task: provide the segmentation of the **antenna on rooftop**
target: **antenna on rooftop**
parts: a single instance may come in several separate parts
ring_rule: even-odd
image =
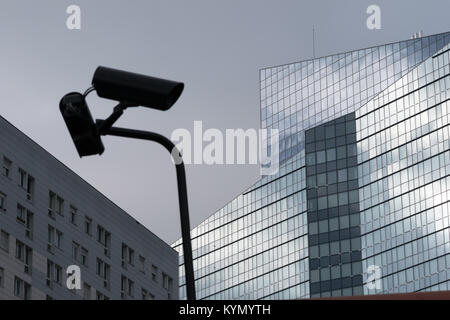
[[[315,58],[315,29],[313,25],[312,33],[313,49],[313,58]]]

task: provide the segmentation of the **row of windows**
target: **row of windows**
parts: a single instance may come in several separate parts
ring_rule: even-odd
[[[394,198],[389,201],[376,206],[366,211],[361,214],[363,233],[368,233],[383,226],[389,225],[393,221],[407,219],[419,214],[423,211],[430,210],[434,211],[434,217],[438,219],[442,218],[447,210],[447,202],[450,198],[450,194],[445,196],[445,190],[449,193],[447,186],[450,185],[450,176],[428,185],[420,187],[408,193],[403,194],[402,197]]]
[[[407,236],[405,247],[398,247],[398,257],[402,258],[406,256],[408,257],[421,251],[421,247],[417,247],[417,243],[408,241],[418,238],[429,233],[433,233],[437,230],[441,230],[448,222],[449,218],[446,214],[445,210],[449,208],[448,202],[441,205],[413,215],[408,217],[385,226],[381,229],[376,230],[366,234],[362,238],[363,247],[369,254],[368,256],[377,255],[388,248],[387,244],[391,243],[395,239],[399,236]],[[432,246],[434,243],[436,237],[432,237],[430,243],[426,243]]]
[[[210,248],[219,249],[226,245],[253,234],[257,234],[262,230],[302,211],[302,207],[298,208],[296,206],[301,204],[300,195],[301,194],[297,193],[267,206],[240,218],[230,223],[224,223],[220,228],[193,239],[194,257],[206,254],[210,252]]]
[[[403,97],[407,93],[417,89],[441,78],[449,74],[449,64],[450,58],[448,52],[436,58],[430,58],[419,65],[397,82],[390,88],[357,110],[357,117],[366,115],[371,117],[370,113],[381,107],[387,102],[395,106],[395,99]],[[417,91],[413,94],[415,98],[415,101],[419,101],[420,96]],[[449,86],[441,82],[439,83],[441,90]],[[407,106],[409,105],[400,101],[398,107]],[[424,92],[423,90],[421,101],[425,101]],[[440,91],[445,94],[445,89]],[[388,115],[391,113],[386,113],[384,114]]]
[[[271,83],[275,80],[285,78],[289,75],[293,81],[292,75],[296,72],[297,79],[303,79],[314,74],[320,75],[316,80],[323,76],[323,69],[329,68],[333,64],[337,64],[342,67],[360,59],[360,62],[368,65],[393,54],[404,57],[424,48],[429,48],[430,51],[435,51],[446,43],[448,38],[448,34],[440,34],[418,39],[403,41],[371,48],[357,50],[350,52],[332,55],[333,56],[323,57],[303,62],[272,68],[268,68],[261,70],[260,77],[261,83]],[[300,70],[301,74],[298,73]]]
[[[316,83],[314,92],[319,92],[319,88],[317,84],[320,84],[323,89],[328,78],[328,83],[332,85],[338,83],[339,77],[341,78],[345,77],[345,71],[349,74],[356,72],[362,69],[365,70],[365,65],[361,59],[365,59],[364,54],[358,59],[352,60],[350,59],[346,62],[342,62],[340,74],[336,68],[333,67],[337,64],[328,64],[324,70],[327,72],[314,72],[314,81],[312,75],[307,76],[304,72],[302,76],[298,71],[291,74],[290,79],[288,77],[284,77],[285,83],[278,81],[278,88],[271,86],[267,89],[275,89],[275,92],[282,92],[291,86],[296,83],[300,86],[305,88],[308,85],[312,85],[313,81]],[[395,73],[395,68],[400,64],[400,60],[403,64],[403,68],[398,68],[404,70],[407,56],[406,55],[406,48],[404,48],[401,55],[400,53],[388,57],[389,61],[382,58],[381,61],[374,61],[375,70],[383,69],[387,66],[392,68],[391,73]],[[436,50],[436,43],[432,41],[433,47],[431,51]],[[262,97],[263,103],[266,92],[262,89]],[[412,67],[416,63],[412,60],[408,61]],[[333,71],[338,77],[332,80]],[[428,57],[430,53],[429,52],[425,52],[424,58]],[[414,57],[412,50],[408,55]],[[382,50],[383,47],[375,48],[375,50]],[[293,76],[297,74],[297,80],[296,82]],[[419,61],[423,60],[421,56],[418,60]],[[347,85],[341,86],[341,88],[349,86]],[[346,68],[344,69],[345,64],[347,64]],[[353,72],[351,70],[353,65]],[[427,46],[423,48],[428,48]]]
[[[281,205],[285,197],[300,189],[300,181],[305,179],[305,174],[304,170],[299,170],[304,164],[304,158],[299,158],[299,154],[280,167],[279,171],[276,175],[263,177],[255,186],[255,192],[247,192],[233,200],[192,230],[193,247],[200,248],[202,247],[201,243],[209,243],[209,241],[199,241],[199,246],[194,243],[201,235],[205,235],[214,230],[215,234],[210,236],[214,239],[223,238],[224,235],[232,234],[235,232],[225,232],[221,227],[227,227],[233,222],[243,218],[244,220],[251,217],[252,214],[261,211],[274,209],[274,212],[281,212],[276,207]],[[174,243],[174,247],[181,247],[181,239]],[[298,202],[300,206],[302,203],[299,198]],[[245,223],[246,227],[252,223]],[[265,185],[257,187],[260,183]]]
[[[201,299],[250,299],[252,296],[254,300],[268,294],[279,291],[283,288],[290,287],[308,281],[309,275],[306,259],[298,260],[295,261],[281,263],[276,267],[269,269],[263,274],[256,277],[250,278],[239,276],[233,274],[225,277],[222,281],[210,284],[207,280],[199,281],[196,287],[198,294]],[[184,296],[184,286],[179,292]],[[264,293],[261,295],[256,295],[261,289]]]
[[[323,74],[315,73],[316,79],[311,76],[299,78],[290,82],[288,77],[284,78],[284,86],[280,80],[260,92],[263,105],[263,110],[265,105],[269,106],[273,102],[287,97],[294,92],[300,93],[295,101],[291,101],[292,104],[308,97],[312,97],[316,94],[316,99],[326,97],[326,91],[338,92],[346,89],[353,88],[352,83],[345,83],[345,78],[356,74],[359,76],[354,83],[359,85],[354,92],[360,92],[373,85],[387,80],[392,76],[408,69],[408,67],[414,65],[414,56],[412,52],[409,57],[412,58],[409,62],[406,55],[392,55],[378,61],[375,61],[373,65],[365,66],[363,58],[352,61],[348,61],[345,68],[343,64],[339,70],[335,68],[336,64],[328,65]],[[417,55],[418,61],[422,61],[422,56]],[[429,55],[429,51],[424,57],[426,59]],[[264,104],[266,97],[268,101]]]
[[[61,286],[63,281],[63,268],[49,260],[47,262],[47,275],[46,282],[48,287],[52,288],[54,283]],[[27,300],[31,300],[32,287],[29,283],[16,276],[14,278],[14,296],[20,299]],[[122,276],[122,286],[126,285],[126,290],[122,289],[124,294],[121,298],[125,299],[128,297],[135,297],[134,288],[134,282],[128,279],[124,276]],[[83,299],[88,300],[92,299],[92,288],[89,284],[84,282],[82,288],[82,295]],[[141,300],[154,300],[155,296],[146,289],[141,287]],[[0,288],[5,288],[5,269],[0,266]],[[98,300],[109,300],[110,298],[99,290],[96,290],[95,299]],[[47,295],[47,300],[53,300],[53,296]],[[167,280],[166,280],[168,288],[173,284]],[[169,300],[171,297],[169,293]]]
[[[396,207],[409,206],[409,199],[403,196],[404,194],[417,188],[420,186],[427,185],[443,178],[450,174],[450,166],[448,163],[450,155],[450,151],[447,152],[436,157],[439,161],[433,161],[430,159],[406,170],[409,180],[394,180],[392,176],[386,178],[367,186],[360,190],[361,208],[365,209],[379,204],[390,199],[395,198],[395,203]],[[441,189],[440,183],[436,183],[434,187],[437,192],[440,193]],[[435,168],[435,162],[441,166]],[[446,190],[446,186],[443,186],[442,190]],[[372,188],[375,192],[370,194]]]
[[[358,175],[363,183],[360,185],[366,185],[383,176],[390,175],[398,171],[410,166],[415,163],[420,162],[426,159],[448,150],[448,143],[450,140],[450,125],[445,125],[444,127],[420,137],[388,152],[382,154],[358,166]]]
[[[306,226],[306,215],[298,215],[282,222],[271,224],[269,227],[240,240],[229,244],[221,248],[217,248],[213,251],[209,252],[205,255],[195,259],[194,264],[197,271],[197,278],[202,277],[216,270],[220,270],[223,268],[231,268],[234,263],[239,262],[241,266],[236,272],[245,270],[245,265],[254,262],[256,266],[260,261],[270,261],[270,256],[282,256],[281,252],[287,252],[292,253],[296,251],[300,253],[303,248],[306,248],[307,244],[305,238],[296,239],[305,235],[307,231]]]
[[[66,202],[62,196],[49,189],[48,196],[48,217],[55,221],[65,217],[65,210]],[[48,224],[47,251],[54,255],[64,250],[64,233],[52,224]],[[33,241],[33,227],[34,213],[21,203],[17,203],[17,222],[23,225],[26,237]],[[18,186],[26,191],[26,198],[28,205],[33,206],[35,185],[36,181],[29,173],[21,168],[18,168]],[[24,263],[24,273],[32,274],[32,249],[18,240],[16,246],[16,258]],[[72,241],[72,256],[73,260],[85,267],[89,267],[89,250],[76,241]],[[53,283],[62,284],[62,268],[49,259],[47,267],[47,286],[52,289]],[[111,233],[98,223],[96,240],[104,249],[105,257],[110,257],[111,251]],[[98,276],[104,280],[104,289],[110,289],[110,264],[97,257],[95,269]],[[123,243],[122,248],[122,266],[126,269],[130,266],[135,266],[134,250]],[[8,157],[3,157],[2,168],[2,175],[12,181],[13,162]],[[69,204],[69,221],[76,228],[80,223],[80,215],[75,205]],[[93,219],[86,215],[83,222],[83,232],[89,236],[93,236]],[[9,253],[9,234],[1,229],[0,246],[5,252]],[[161,271],[161,285],[168,290],[172,290],[173,280],[165,273]],[[0,191],[0,214],[7,212],[7,193]],[[150,278],[155,282],[159,282],[159,269],[156,265],[151,264]],[[146,257],[138,255],[139,269],[142,273],[146,274]],[[144,288],[146,298],[155,296]],[[98,292],[100,296],[107,298],[103,293]]]
[[[428,260],[424,262],[418,263],[413,266],[402,269],[394,273],[386,273],[382,272],[381,285],[379,288],[374,288],[370,290],[365,286],[365,294],[372,294],[386,292],[392,293],[403,292],[410,292],[422,290],[438,284],[447,282],[449,278],[448,270],[450,267],[450,255],[448,254]],[[368,279],[366,275],[364,279]],[[388,269],[386,267],[382,269]]]
[[[16,245],[15,256],[17,260],[22,262],[24,267],[23,272],[31,275],[32,265],[33,249],[16,239]],[[46,286],[52,289],[54,284],[63,285],[63,268],[49,259],[47,261],[47,271]],[[111,268],[109,264],[97,257],[96,266],[96,274],[104,280],[104,288],[109,290],[110,286],[110,272]],[[169,298],[173,289],[173,279],[165,273],[162,273],[162,285],[169,293]],[[0,246],[1,249],[8,253],[9,251],[9,234],[1,229]],[[20,288],[16,287],[17,290],[22,290],[15,292],[22,294],[18,297],[29,298],[29,295],[31,287],[27,287],[24,283],[20,282]],[[88,250],[82,247],[81,250],[81,265],[88,266]],[[142,289],[142,297],[146,299],[154,299],[154,295],[145,289]],[[79,245],[74,242],[73,245],[73,258],[78,261],[77,257],[79,248]],[[4,284],[4,269],[0,267],[0,288],[2,288]],[[157,282],[157,267],[153,265],[152,268],[152,279]],[[134,283],[130,280],[133,285],[130,285],[128,292],[130,293],[133,287],[133,294],[129,297],[134,297]],[[57,230],[49,226],[49,232],[56,232]],[[100,296],[106,298],[108,298],[99,292],[98,291],[97,298]],[[27,295],[23,295],[23,291],[25,287],[27,288]]]
[[[403,147],[403,145],[410,141],[420,137],[422,140],[424,148],[429,148],[433,141],[430,141],[430,137],[425,135],[432,133],[438,128],[449,124],[447,108],[448,109],[448,102],[442,102],[440,105],[432,104],[432,108],[426,108],[422,112],[418,111],[414,116],[404,119],[393,119],[392,125],[380,128],[372,134],[366,138],[358,142],[358,146],[361,151],[359,155],[359,163],[366,161],[370,158],[375,158],[376,156],[394,149]],[[405,155],[404,150],[401,155]],[[397,118],[398,116],[392,116]]]
[[[196,260],[195,263],[196,270],[201,270],[206,267],[207,269],[204,276],[197,275],[198,283],[197,287],[201,289],[205,287],[204,284],[212,285],[217,284],[230,277],[237,276],[245,279],[249,279],[261,276],[268,271],[268,267],[274,268],[278,268],[278,266],[283,260],[290,263],[300,259],[304,259],[307,255],[307,237],[303,236],[295,239],[290,240],[275,247],[271,247],[262,252],[258,251],[253,256],[247,257],[240,256],[239,258],[226,257],[224,262],[229,264],[220,267],[220,257],[216,255],[210,257],[218,259],[213,264],[207,260],[200,261]],[[204,265],[198,264],[198,262],[204,262]],[[278,237],[281,241],[282,236]]]

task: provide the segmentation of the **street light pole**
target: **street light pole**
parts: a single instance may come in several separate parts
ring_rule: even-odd
[[[159,143],[167,149],[171,155],[177,155],[181,161],[176,162],[176,169],[178,189],[179,206],[180,212],[181,227],[183,246],[184,262],[186,281],[187,300],[196,300],[195,285],[191,239],[190,234],[190,225],[188,204],[185,169],[180,153],[171,140],[157,133],[116,127],[110,127],[120,115],[123,109],[119,106],[119,108],[115,109],[115,113],[109,118],[105,120],[97,120],[96,122],[100,135],[107,135],[131,138],[152,141]]]
[[[196,300],[194,271],[191,239],[185,170],[181,154],[172,141],[157,133],[116,127],[111,127],[123,114],[124,110],[130,107],[143,106],[164,111],[169,109],[179,98],[184,88],[184,83],[142,75],[100,66],[95,71],[91,87],[84,94],[73,92],[66,94],[60,101],[59,108],[80,157],[95,155],[100,155],[105,151],[100,135],[109,135],[146,140],[157,142],[166,148],[175,160],[178,188],[179,204],[185,269],[187,300]],[[94,121],[86,101],[86,97],[91,91],[96,91],[99,97],[114,100],[119,102],[108,119]]]

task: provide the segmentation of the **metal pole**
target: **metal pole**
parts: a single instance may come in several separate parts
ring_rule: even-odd
[[[182,238],[183,244],[184,263],[186,279],[187,300],[196,300],[195,285],[191,239],[190,234],[190,227],[188,203],[186,181],[185,168],[179,152],[171,140],[157,133],[123,128],[115,127],[107,128],[103,128],[104,120],[97,120],[101,135],[108,135],[132,138],[153,141],[163,145],[171,154],[175,150],[180,157],[181,161],[176,164],[176,168],[180,214]]]

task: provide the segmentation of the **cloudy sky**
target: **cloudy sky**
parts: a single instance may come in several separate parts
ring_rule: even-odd
[[[103,156],[79,159],[58,110],[59,99],[68,91],[84,91],[90,84],[93,73],[98,64],[186,82],[186,88],[178,103],[167,112],[141,108],[129,109],[117,125],[155,131],[169,136],[177,128],[192,129],[194,120],[202,120],[205,129],[259,128],[258,73],[260,68],[312,58],[312,27],[316,29],[316,57],[410,38],[413,33],[422,30],[425,35],[450,31],[448,15],[450,4],[449,0],[404,0],[400,1],[332,0],[311,1],[301,0],[136,0],[130,1],[96,0],[42,0],[38,1],[6,0],[0,3],[0,36],[1,40],[0,63],[0,114],[25,133],[163,239],[170,243],[177,239],[180,233],[175,171],[164,149],[155,144],[109,137],[104,139],[106,150]],[[257,180],[260,171],[256,165],[224,165],[220,166],[190,165],[187,169],[191,222],[195,226]],[[94,117],[100,118],[110,114],[114,102],[97,98],[93,93],[88,100]],[[369,30],[366,26],[366,7],[375,3],[381,7],[381,30]],[[81,30],[68,30],[66,26],[66,8],[73,3],[81,7]]]

